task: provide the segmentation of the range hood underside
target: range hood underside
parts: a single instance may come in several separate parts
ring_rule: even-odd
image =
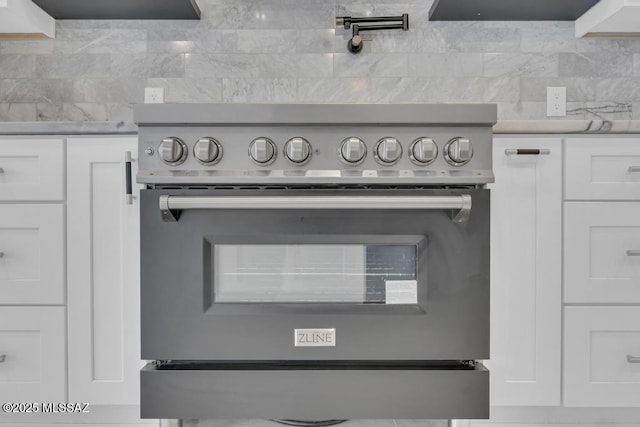
[[[55,19],[199,19],[200,11],[195,0],[111,0],[107,1],[95,0],[32,0]]]

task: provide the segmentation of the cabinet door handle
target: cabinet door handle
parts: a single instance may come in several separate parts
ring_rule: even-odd
[[[131,168],[131,164],[132,160],[130,151],[125,151],[125,167],[126,189],[126,203],[130,206],[133,202],[132,183]]]
[[[0,174],[3,174],[5,172],[3,168],[0,167]]]
[[[631,355],[627,355],[627,362],[632,364],[639,363],[640,363],[640,357]]]
[[[4,252],[0,252],[0,259],[4,257],[5,253]]]
[[[630,166],[628,169],[628,171],[629,173],[640,172],[640,166]]]
[[[6,354],[0,354],[0,363],[4,363],[6,359]]]
[[[505,155],[550,155],[550,149],[505,149]]]
[[[626,252],[627,256],[633,257],[638,256],[640,256],[640,250],[627,250]]]

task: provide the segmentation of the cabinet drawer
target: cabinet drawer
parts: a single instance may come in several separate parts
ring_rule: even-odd
[[[566,202],[565,207],[564,248],[565,267],[564,272],[565,293],[564,300],[570,303],[640,303],[640,203],[626,202],[613,203],[599,202]]]
[[[625,138],[571,138],[566,140],[565,195],[565,200],[640,200],[640,136]]]
[[[60,139],[22,139],[15,137],[13,138],[0,138],[0,200],[63,200],[63,191],[64,141]]]
[[[565,406],[640,407],[640,341],[640,307],[566,307],[565,312]]]
[[[63,234],[64,226],[62,205],[26,205],[0,204],[0,304],[64,304],[64,247]]]
[[[65,358],[64,307],[1,307],[0,312],[0,370],[0,402],[64,402],[66,398],[65,390],[66,386]]]

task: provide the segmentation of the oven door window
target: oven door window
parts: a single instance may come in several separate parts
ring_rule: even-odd
[[[339,303],[362,304],[417,304],[417,245],[330,244],[215,244],[212,251],[214,303]]]

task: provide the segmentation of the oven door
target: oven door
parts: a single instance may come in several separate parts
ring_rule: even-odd
[[[335,360],[345,361],[400,360],[472,360],[489,358],[489,189],[335,189],[329,190],[241,189],[158,189],[141,191],[142,358],[149,360],[232,361]]]

